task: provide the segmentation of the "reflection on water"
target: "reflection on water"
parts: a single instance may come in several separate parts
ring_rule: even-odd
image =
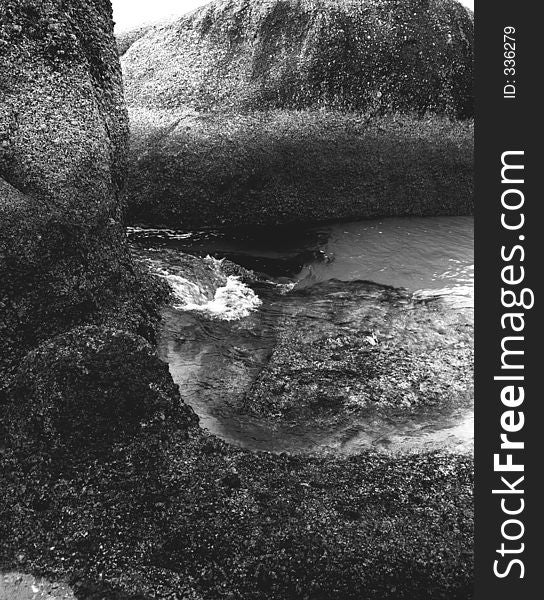
[[[473,220],[469,217],[438,217],[434,218],[398,218],[333,225],[320,231],[327,232],[327,241],[320,246],[324,260],[309,262],[297,277],[311,281],[337,279],[344,281],[367,280],[396,287],[403,287],[422,296],[438,295],[457,304],[473,305],[473,280],[474,276],[473,241]]]
[[[414,292],[433,293],[446,297],[450,294],[472,300],[474,271],[473,230],[473,217],[413,217],[363,221],[306,227],[298,227],[261,231],[256,234],[240,232],[226,233],[212,232],[178,233],[168,230],[130,228],[131,239],[149,246],[170,248],[201,256],[211,255],[217,258],[227,258],[247,268],[265,273],[272,277],[286,277],[307,283],[336,279],[343,281],[366,280],[396,287],[404,287]]]
[[[331,320],[330,313],[311,313],[309,305],[334,304],[334,296],[321,298],[323,287],[315,284],[331,280],[349,281],[366,280],[408,289],[420,297],[439,297],[454,311],[469,310],[473,302],[473,220],[467,217],[391,219],[348,223],[262,233],[255,237],[248,234],[183,234],[153,230],[133,230],[130,237],[140,246],[154,247],[153,260],[167,271],[172,268],[172,250],[203,256],[225,257],[244,266],[266,274],[276,283],[298,282],[294,292],[285,294],[285,289],[263,283],[253,286],[262,303],[238,320],[224,321],[205,314],[169,308],[165,310],[165,324],[160,344],[161,357],[166,360],[186,402],[191,404],[201,419],[202,426],[229,442],[252,449],[295,452],[321,450],[351,453],[370,447],[393,452],[445,448],[470,452],[473,444],[473,408],[471,400],[456,407],[435,407],[417,411],[400,410],[384,412],[370,409],[363,414],[336,420],[334,425],[280,423],[238,410],[241,402],[275,349],[279,320],[305,314],[314,320],[316,331],[326,332]],[[297,294],[295,290],[304,288],[305,294]],[[353,312],[358,310],[354,301]]]
[[[393,218],[380,221],[366,221],[332,225],[318,231],[326,232],[327,241],[320,247],[330,259],[320,264],[314,264],[313,271],[317,280],[331,279],[348,280],[369,280],[396,287],[404,287],[413,290],[463,285],[472,286],[473,268],[473,222],[471,217],[437,217],[433,218]]]

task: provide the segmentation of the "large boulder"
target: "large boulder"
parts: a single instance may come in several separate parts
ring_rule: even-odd
[[[434,111],[465,117],[473,115],[472,73],[473,69],[473,14],[455,0],[217,0],[173,22],[152,27],[127,48],[122,59],[128,103],[151,108],[169,109],[187,106],[201,111],[323,107],[352,110]]]
[[[77,454],[107,450],[113,443],[126,441],[144,432],[157,433],[166,428],[184,430],[197,421],[195,415],[180,399],[177,387],[170,377],[167,365],[160,361],[151,345],[140,336],[112,329],[88,326],[76,328],[47,342],[28,354],[20,364],[12,383],[12,402],[8,413],[12,416],[10,420],[19,440],[27,440],[47,453],[66,450]]]
[[[201,114],[172,110],[156,111],[132,107],[129,175],[125,189],[128,221],[135,224],[184,229],[269,226],[330,220],[412,215],[424,216],[473,214],[473,126],[471,122],[459,122],[435,115],[422,117],[387,115],[368,119],[365,115],[332,111],[279,111],[249,114]]]
[[[121,74],[114,36],[110,2],[106,0],[75,0],[67,4],[60,0],[5,0],[0,5],[0,263],[0,374],[3,382],[24,354],[47,338],[85,322],[117,322],[149,337],[153,334],[154,305],[161,294],[160,286],[147,280],[134,266],[129,255],[120,223],[120,190],[124,180],[128,123],[122,92]],[[137,296],[135,292],[143,286],[150,293]]]
[[[438,215],[469,214],[473,212],[473,89],[473,14],[455,0],[217,0],[174,21],[141,28],[118,38],[131,128],[128,177],[126,190],[127,220],[136,224],[184,228],[270,226],[301,222],[408,215]]]

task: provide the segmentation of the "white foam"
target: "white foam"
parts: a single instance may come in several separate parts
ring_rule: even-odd
[[[298,282],[284,283],[277,283],[270,281],[266,283],[268,283],[276,287],[281,295],[285,295],[291,291],[297,286]]]
[[[240,278],[232,275],[226,276],[220,271],[221,261],[207,256],[205,261],[212,265],[218,276],[218,281],[225,281],[215,291],[213,297],[196,283],[182,276],[170,273],[163,268],[155,267],[155,272],[168,282],[173,291],[176,301],[173,306],[176,310],[191,311],[196,311],[212,318],[229,321],[241,319],[247,316],[261,305],[262,301],[252,289],[242,282]]]
[[[204,305],[210,301],[210,299],[204,291],[199,286],[199,285],[181,276],[162,271],[158,273],[169,283],[178,302],[178,303],[173,306],[178,309],[185,309],[189,310],[190,306]]]
[[[192,238],[195,235],[191,232],[180,232],[172,229],[150,228],[136,227],[138,226],[130,227],[126,227],[126,233],[128,237],[138,237],[142,238],[155,237],[162,237],[175,240],[184,240]]]
[[[228,276],[226,284],[218,288],[215,293],[214,298],[205,302],[184,302],[179,305],[175,305],[175,308],[190,311],[198,311],[219,319],[228,321],[237,320],[247,316],[254,310],[260,306],[262,302],[252,289],[245,285],[237,276]]]

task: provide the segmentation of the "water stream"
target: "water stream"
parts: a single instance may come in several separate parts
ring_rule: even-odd
[[[471,324],[473,305],[473,219],[468,217],[439,217],[435,218],[400,218],[285,229],[255,233],[180,232],[151,229],[130,229],[129,234],[139,256],[170,282],[176,296],[173,304],[164,311],[164,326],[160,342],[160,357],[167,362],[185,400],[198,413],[202,426],[229,442],[252,449],[279,452],[327,451],[353,453],[369,447],[389,452],[446,449],[471,452],[473,445],[473,398],[471,389],[456,391],[460,401],[421,407],[389,406],[387,410],[374,406],[358,406],[356,411],[299,414],[297,418],[282,418],[253,408],[250,395],[285,331],[306,331],[326,339],[346,335],[361,335],[371,347],[379,339],[389,343],[398,339],[414,347],[433,344],[449,335],[442,315],[463,315]],[[413,295],[413,300],[397,299],[390,305],[377,299],[386,287],[405,288]],[[424,328],[411,316],[418,313],[418,301],[439,303],[439,312],[430,312]],[[223,258],[264,275],[251,282],[219,261]],[[370,331],[360,331],[369,313],[377,326]],[[209,258],[192,264],[185,254]]]

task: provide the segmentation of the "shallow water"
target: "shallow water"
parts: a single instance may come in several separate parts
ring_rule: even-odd
[[[298,277],[319,281],[336,278],[343,281],[366,280],[396,287],[402,287],[422,295],[442,296],[447,300],[467,306],[473,306],[473,279],[474,275],[473,252],[473,221],[471,217],[393,218],[380,221],[368,221],[334,225],[321,231],[327,232],[327,240],[321,249],[325,260],[321,262],[312,262],[304,268]]]
[[[202,426],[229,442],[252,449],[295,452],[325,450],[350,454],[370,447],[391,452],[446,448],[458,451],[471,451],[473,444],[473,406],[470,394],[462,405],[410,410],[395,409],[386,412],[370,408],[354,416],[340,416],[332,421],[283,422],[242,411],[244,399],[259,373],[269,360],[277,340],[279,326],[287,319],[294,328],[301,319],[310,320],[316,331],[327,332],[333,322],[347,330],[356,330],[356,318],[351,324],[349,315],[357,313],[362,305],[357,298],[338,300],[343,283],[366,280],[408,289],[418,297],[435,298],[453,311],[470,311],[473,303],[473,220],[467,217],[403,218],[356,222],[261,233],[257,236],[238,232],[234,234],[168,232],[164,230],[131,230],[130,236],[140,249],[144,246],[154,268],[175,282],[177,252],[225,258],[265,274],[268,280],[252,285],[253,291],[237,278],[221,273],[221,263],[211,261],[212,277],[218,276],[215,290],[208,285],[210,274],[193,276],[198,280],[176,287],[184,302],[165,310],[160,355],[167,362],[184,398],[200,417]],[[194,302],[189,298],[195,285],[201,287]],[[353,288],[358,293],[367,293],[362,281]]]

